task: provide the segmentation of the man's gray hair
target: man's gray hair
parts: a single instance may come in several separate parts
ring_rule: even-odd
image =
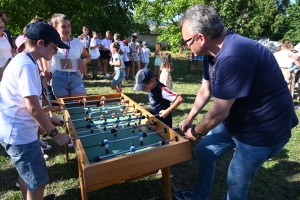
[[[187,10],[186,11],[183,16],[181,20],[181,24],[183,25],[183,23],[188,22],[190,30],[193,34],[201,33],[208,37],[209,38],[213,39],[218,38],[221,34],[224,28],[224,26],[221,18],[215,11],[212,7],[205,5],[197,4]]]

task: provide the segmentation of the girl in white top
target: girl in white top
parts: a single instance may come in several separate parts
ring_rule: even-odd
[[[80,39],[84,45],[84,46],[86,49],[88,51],[90,43],[90,36],[88,35],[89,31],[89,29],[85,26],[84,25],[82,30],[83,34],[82,34],[78,37],[79,41]]]
[[[92,31],[93,38],[91,39],[90,48],[90,53],[92,62],[93,70],[93,79],[97,79],[98,63],[98,61],[100,54],[99,48],[101,44],[97,43],[98,37],[98,33],[96,31]]]
[[[108,63],[112,66],[114,66],[115,74],[115,75],[111,83],[111,87],[116,93],[120,93],[122,92],[122,88],[121,87],[122,81],[126,74],[125,71],[125,67],[123,59],[123,53],[121,49],[120,48],[120,44],[117,42],[112,42],[110,49],[111,47],[112,58],[110,62]]]
[[[59,47],[57,54],[52,57],[51,69],[52,77],[52,86],[54,94],[57,98],[67,97],[82,96],[86,96],[86,91],[82,79],[82,74],[85,74],[87,69],[86,64],[90,62],[91,58],[89,54],[86,50],[83,44],[79,39],[71,37],[71,25],[68,17],[63,14],[54,14],[51,18],[50,23],[58,32],[60,36],[62,41],[70,47],[70,50],[60,49]],[[47,71],[49,71],[47,64],[46,66]]]
[[[4,23],[1,19],[0,22],[0,68],[2,68],[8,60],[12,58],[12,49],[7,37],[6,33],[4,31]],[[0,76],[2,76],[2,73],[4,69],[2,70],[0,69]]]

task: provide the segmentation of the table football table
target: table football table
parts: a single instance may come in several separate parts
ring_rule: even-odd
[[[90,96],[62,98],[58,100],[62,103],[63,116],[66,123],[66,133],[70,135],[77,156],[79,177],[82,200],[88,200],[87,192],[93,191],[123,181],[128,181],[135,180],[156,173],[161,168],[164,188],[165,199],[172,199],[170,179],[170,166],[190,159],[192,154],[189,141],[185,139],[180,135],[160,121],[140,105],[135,102],[123,93],[119,94],[95,95]],[[68,161],[68,148],[66,145],[66,157]]]

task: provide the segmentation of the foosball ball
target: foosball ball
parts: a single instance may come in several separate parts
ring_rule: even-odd
[[[128,181],[135,180],[156,173],[161,169],[164,188],[165,199],[172,199],[170,179],[170,171],[169,166],[191,159],[191,150],[189,141],[164,124],[140,105],[135,102],[123,94],[110,94],[106,95],[99,95],[80,97],[72,97],[59,99],[61,100],[63,113],[66,124],[66,133],[70,135],[78,160],[78,168],[82,200],[88,200],[87,192],[93,191],[123,181]],[[68,161],[68,148],[66,145],[66,157]]]

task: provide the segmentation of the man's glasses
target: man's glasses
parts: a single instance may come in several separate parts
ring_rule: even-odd
[[[58,48],[54,46],[53,46],[49,43],[49,44],[53,49],[56,54],[58,50]]]
[[[0,29],[4,29],[4,26],[0,26]]]
[[[191,38],[190,38],[186,40],[182,39],[181,42],[182,45],[185,46],[187,45],[187,42],[191,41],[191,40],[193,41],[189,44],[188,45],[189,48],[193,43],[194,39],[198,34],[193,35]]]

